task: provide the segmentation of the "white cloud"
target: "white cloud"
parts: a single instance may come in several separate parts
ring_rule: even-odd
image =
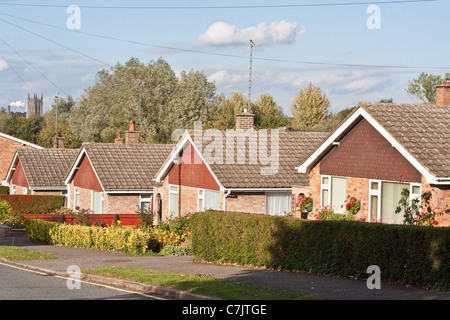
[[[19,100],[14,102],[12,102],[8,104],[12,107],[21,108],[25,108],[25,103]]]
[[[0,72],[4,70],[8,69],[9,65],[8,64],[5,60],[1,59],[0,60]]]
[[[262,22],[256,27],[251,27],[240,29],[236,26],[223,22],[217,22],[211,25],[206,31],[206,32],[198,37],[199,41],[204,44],[211,45],[224,46],[229,45],[248,44],[249,40],[253,40],[257,45],[270,45],[284,43],[293,43],[297,37],[306,33],[306,27],[300,27],[298,23],[291,23],[283,20],[278,22],[273,22],[268,25],[266,22]]]

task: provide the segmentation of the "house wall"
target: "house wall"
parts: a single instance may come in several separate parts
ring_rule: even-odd
[[[82,160],[78,170],[75,174],[73,180],[74,186],[82,188],[87,189],[103,192],[101,185],[96,175],[88,158],[85,156]]]
[[[34,149],[34,147],[29,146],[13,140],[0,136],[0,147],[1,145],[0,154],[0,180],[5,179],[9,167],[17,149]]]
[[[228,196],[226,201],[227,211],[234,212],[250,213],[263,214],[265,213],[265,192],[242,192],[238,193],[234,192]]]
[[[104,214],[135,214],[139,211],[140,207],[140,194],[104,194]]]
[[[17,164],[16,168],[13,173],[11,179],[10,183],[10,187],[11,189],[12,185],[16,185],[16,189],[18,186],[22,187],[29,188],[29,184],[28,184],[20,159]],[[17,193],[17,188],[16,191]]]
[[[369,220],[369,183],[371,179],[385,181],[416,183],[421,184],[421,193],[432,190],[432,208],[442,210],[450,206],[450,186],[429,185],[424,177],[367,122],[363,120],[342,139],[339,146],[331,151],[310,170],[310,183],[309,190],[314,200],[314,206],[313,213],[307,218],[314,219],[314,215],[321,207],[321,175],[326,175],[346,177],[346,196],[354,197],[361,200],[361,208],[356,217]],[[450,226],[450,215],[443,215],[436,218],[440,226]]]

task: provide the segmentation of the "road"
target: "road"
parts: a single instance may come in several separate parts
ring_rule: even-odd
[[[165,300],[165,298],[150,294],[135,292],[128,290],[76,279],[76,278],[49,275],[45,273],[39,272],[0,262],[0,300]]]

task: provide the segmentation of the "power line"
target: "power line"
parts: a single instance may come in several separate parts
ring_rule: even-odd
[[[354,2],[332,3],[323,3],[301,4],[285,4],[263,5],[246,5],[224,6],[105,6],[79,5],[78,7],[86,9],[132,9],[141,10],[145,9],[150,10],[188,10],[211,9],[238,9],[275,8],[285,8],[308,7],[330,7],[343,6],[366,5],[391,4],[425,3],[430,2],[436,2],[440,0],[405,0],[401,1],[391,0],[392,1],[364,2]],[[66,8],[68,5],[45,4],[15,3],[0,3],[0,5],[7,6],[39,7],[56,8]]]
[[[15,69],[12,64],[10,64],[6,58],[2,55],[0,55],[0,56],[8,65],[8,67],[10,67],[16,75],[21,81],[27,89],[28,91],[32,91],[29,89],[31,89],[26,82]],[[1,38],[0,40],[3,41]]]
[[[98,62],[102,64],[110,67],[111,65],[79,51],[57,42],[53,40],[38,34],[34,32],[20,26],[4,19],[0,18],[0,21],[2,21],[34,35],[53,43],[66,49],[74,52],[78,54]]]
[[[47,80],[57,89],[63,93],[66,94],[61,88],[44,74],[39,70],[30,62],[17,51],[7,43],[7,42],[0,38],[1,41],[13,51],[20,57],[37,72],[43,77]]]
[[[247,56],[214,52],[189,49],[177,47],[172,47],[152,44],[138,41],[123,39],[111,36],[102,35],[85,32],[78,30],[71,30],[61,27],[28,19],[19,17],[4,13],[0,13],[0,15],[3,15],[32,23],[70,32],[78,33],[78,34],[105,39],[134,44],[169,50],[179,51],[205,55],[217,56],[242,59],[248,59]],[[446,70],[450,69],[450,66],[422,66],[400,65],[379,65],[347,63],[339,63],[327,62],[313,61],[291,60],[274,58],[254,57],[253,55],[253,60],[272,62],[285,63],[328,66],[360,68],[373,68],[396,69],[431,69]],[[105,63],[69,48],[71,50],[95,60],[107,65],[109,65]],[[0,17],[0,20],[7,21],[2,19]]]

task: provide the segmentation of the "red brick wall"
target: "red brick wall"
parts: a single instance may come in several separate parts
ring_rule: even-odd
[[[104,194],[104,214],[135,214],[139,211],[140,199],[139,194]]]
[[[188,186],[207,189],[214,190],[220,190],[219,186],[212,175],[209,170],[204,163],[198,163],[200,158],[197,154],[193,146],[189,145],[186,149],[182,156],[182,160],[181,164],[174,165],[170,171],[168,177],[169,175],[169,184]],[[194,156],[196,157],[194,162]]]
[[[26,145],[24,146],[19,142],[0,136],[0,180],[5,179],[7,172],[17,149],[34,149],[33,147]]]
[[[321,160],[320,169],[320,173],[325,175],[346,176],[395,181],[404,182],[421,182],[421,174],[373,127],[367,120],[363,119],[341,140],[339,146],[333,149]]]
[[[20,161],[18,161],[18,163],[14,172],[13,173],[10,184],[11,185],[21,186],[22,187],[29,188],[29,184],[28,183],[22,166]]]
[[[234,212],[250,213],[263,214],[265,213],[265,192],[247,192],[245,193],[233,193],[228,197],[226,201],[227,211]]]
[[[103,190],[98,180],[89,160],[85,155],[82,160],[78,170],[75,174],[73,179],[74,183],[74,186],[87,189],[103,192]]]

